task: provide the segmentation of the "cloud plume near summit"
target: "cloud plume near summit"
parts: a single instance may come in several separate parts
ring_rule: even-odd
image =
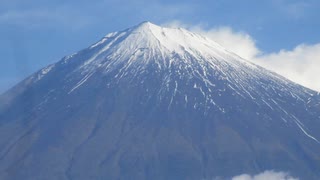
[[[283,49],[277,52],[269,53],[265,53],[257,47],[255,39],[245,32],[234,31],[231,27],[226,26],[207,29],[200,25],[189,25],[179,21],[172,21],[164,24],[164,25],[170,27],[182,27],[203,35],[213,40],[233,52],[244,58],[273,71],[297,83],[309,88],[320,92],[320,83],[317,78],[320,77],[320,43],[311,45],[307,44],[300,44],[290,50]]]

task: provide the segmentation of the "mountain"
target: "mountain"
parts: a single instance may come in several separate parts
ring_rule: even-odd
[[[257,173],[267,170],[284,171],[303,179],[316,180],[320,178],[320,94],[292,82],[279,75],[247,61],[227,50],[211,40],[183,29],[163,28],[148,22],[144,22],[136,26],[122,31],[108,34],[98,42],[79,52],[65,57],[61,60],[40,70],[0,96],[0,179],[66,179],[186,179],[197,180],[201,179],[228,178],[244,173]]]

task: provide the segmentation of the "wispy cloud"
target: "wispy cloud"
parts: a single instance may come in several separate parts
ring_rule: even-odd
[[[251,36],[244,32],[237,32],[232,29],[232,28],[225,26],[215,27],[217,28],[205,29],[202,24],[194,25],[189,25],[176,20],[168,22],[167,22],[163,24],[163,26],[170,27],[180,27],[188,29],[192,31],[203,35],[215,41],[229,50],[237,54],[246,59],[250,59],[260,54],[261,52],[256,46],[255,41]]]
[[[233,28],[227,27],[220,27],[216,28],[205,31],[200,28],[196,28],[193,30],[204,35],[216,41],[226,48],[227,46],[229,50],[237,54],[241,54],[242,57],[246,59],[251,59],[249,58],[254,57],[260,54],[261,52],[256,46],[255,41],[251,36],[243,32],[237,32],[232,29]]]
[[[307,1],[297,0],[291,1],[293,0],[274,0],[272,1],[275,8],[283,14],[290,18],[293,18],[298,19],[303,17],[308,13],[308,9],[309,9],[313,6]]]
[[[68,26],[71,28],[79,28],[84,26],[90,23],[90,19],[80,15],[75,12],[64,9],[54,9],[56,10],[50,9],[32,9],[27,10],[11,10],[4,12],[0,15],[0,24],[6,24],[17,25],[26,28],[30,28],[48,26]]]
[[[266,171],[256,175],[243,174],[238,176],[233,177],[232,180],[300,180],[297,178],[295,178],[291,176],[287,173],[283,172],[267,171]]]
[[[291,80],[301,84],[312,89],[314,89],[320,92],[320,84],[319,80],[320,74],[320,42],[319,44],[309,45],[302,44],[297,46],[291,50],[282,50],[276,53],[266,54],[262,56],[254,57],[253,61],[286,77]]]
[[[254,39],[248,34],[244,32],[241,32],[235,31],[230,27],[226,26],[222,26],[208,29],[203,28],[202,24],[196,25],[190,25],[174,20],[176,21],[172,21],[164,23],[163,25],[169,27],[182,27],[210,38],[229,50],[237,54],[246,59],[252,59],[252,57],[255,57],[262,53],[261,52],[257,47]]]
[[[8,8],[0,8],[0,24],[11,24],[23,27],[25,28],[53,26],[60,27],[80,28],[92,25],[99,26],[104,23],[119,21],[126,21],[130,20],[135,21],[151,20],[161,21],[182,15],[193,11],[191,3],[168,3],[157,1],[138,0],[134,1],[124,0],[119,1],[111,0],[99,0],[92,2],[80,1],[76,4],[67,2],[63,3],[51,3],[52,6],[41,3],[37,4],[34,6],[23,5],[23,7],[16,8],[14,5],[19,5],[14,2],[6,2]],[[122,5],[126,3],[126,7]]]
[[[164,24],[167,26],[175,27],[180,26],[208,37],[220,44],[229,50],[239,55],[244,58],[274,71],[295,82],[320,92],[320,82],[317,80],[320,76],[320,44],[308,45],[303,44],[297,45],[293,50],[280,50],[279,52],[269,53],[265,53],[257,47],[256,43],[253,37],[246,33],[234,31],[231,27],[218,27],[210,29],[206,29],[199,25],[191,25],[185,24],[179,21],[173,21]]]

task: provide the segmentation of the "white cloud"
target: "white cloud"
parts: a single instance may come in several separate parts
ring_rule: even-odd
[[[267,68],[295,82],[314,90],[320,91],[320,83],[319,79],[320,75],[320,44],[308,45],[302,44],[297,46],[291,50],[281,50],[278,52],[267,54],[258,48],[254,39],[248,34],[244,32],[238,32],[229,27],[221,27],[209,29],[205,29],[200,25],[193,26],[182,23],[178,21],[173,21],[165,24],[165,26],[176,27],[183,27],[208,37],[220,44],[229,50],[244,58]]]
[[[320,91],[320,83],[319,79],[320,75],[320,44],[310,45],[305,45],[303,44],[296,47],[292,50],[282,50],[276,53],[268,54],[258,57],[260,56],[254,58],[253,61],[284,76],[293,81],[315,90]]]
[[[208,37],[217,42],[221,45],[227,48],[231,51],[237,54],[246,59],[249,59],[256,56],[260,54],[260,50],[256,47],[255,42],[249,35],[243,32],[237,32],[233,31],[230,27],[220,27],[206,31],[198,27],[197,26],[194,30],[194,31],[204,35],[204,36]]]
[[[233,177],[232,180],[300,180],[297,178],[291,177],[288,173],[282,172],[269,171],[265,171],[265,172],[255,175],[244,174],[237,176]]]
[[[207,37],[213,40],[229,50],[237,54],[246,59],[251,59],[261,53],[259,49],[256,47],[254,39],[251,36],[244,32],[237,32],[233,30],[229,27],[223,26],[225,27],[220,27],[209,29],[208,30],[204,28],[203,28],[201,24],[193,26],[191,25],[185,24],[179,21],[169,21],[171,22],[164,23],[163,26],[170,27],[180,27],[185,28],[202,35]]]

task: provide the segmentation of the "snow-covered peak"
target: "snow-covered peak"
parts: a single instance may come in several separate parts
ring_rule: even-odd
[[[153,47],[160,45],[162,50],[164,49],[170,52],[174,52],[176,53],[183,54],[187,52],[195,55],[197,54],[219,56],[223,53],[227,53],[225,49],[221,46],[213,41],[207,38],[197,34],[191,32],[185,29],[181,28],[168,28],[159,26],[146,21],[141,23],[133,28],[132,29],[132,33],[140,33],[139,37],[135,36],[137,38],[144,39],[145,42],[149,41],[154,41]],[[137,43],[140,39],[136,39]]]
[[[253,67],[256,67],[247,61],[242,59],[238,56],[230,52],[215,42],[207,38],[184,29],[180,28],[169,28],[163,27],[147,22],[143,22],[133,27],[122,31],[107,34],[101,41],[100,41],[90,47],[92,49],[97,49],[97,53],[96,53],[84,63],[81,67],[85,67],[98,64],[100,67],[106,59],[113,59],[115,64],[131,59],[130,63],[134,62],[147,64],[154,60],[158,60],[157,64],[169,65],[168,63],[162,62],[177,55],[183,59],[186,59],[191,57],[195,59],[201,59],[207,61],[214,59],[233,62],[235,60]],[[140,59],[136,61],[132,59]],[[142,56],[144,58],[138,58]]]
[[[133,27],[132,29],[135,29],[137,31],[149,30],[153,28],[161,28],[161,27],[152,23],[148,21],[143,21],[145,22],[142,22],[139,24]]]

